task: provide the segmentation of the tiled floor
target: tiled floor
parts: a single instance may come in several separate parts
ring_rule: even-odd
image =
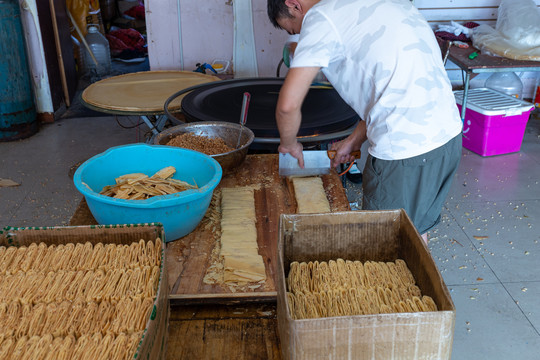
[[[535,116],[529,122],[520,153],[484,158],[466,150],[463,151],[462,162],[443,212],[444,220],[431,235],[430,248],[454,300],[457,310],[453,355],[453,359],[540,359],[540,313],[539,309],[540,277],[540,178],[540,120]]]
[[[453,359],[464,360],[491,359],[540,359],[540,194],[540,117],[529,120],[521,151],[514,154],[484,158],[464,149],[462,161],[443,212],[443,222],[430,233],[430,249],[449,289],[457,309],[453,354]],[[18,187],[0,188],[0,226],[50,226],[67,224],[81,198],[72,183],[70,175],[77,164],[112,146],[140,141],[138,130],[122,128],[113,117],[64,119],[42,127],[36,135],[18,142],[0,143],[0,178],[7,178],[22,184]],[[347,189],[350,202],[359,201],[359,187],[348,184]],[[119,118],[123,126],[132,124],[135,119]]]

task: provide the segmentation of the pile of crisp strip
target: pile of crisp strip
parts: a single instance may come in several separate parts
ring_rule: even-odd
[[[287,295],[290,314],[293,319],[302,319],[341,316],[412,312],[437,311],[436,305],[431,297],[422,295],[420,289],[415,284],[415,279],[404,261],[400,259],[393,262],[353,261],[339,259],[326,262],[292,262],[287,280]]]
[[[0,247],[0,359],[108,359],[133,359],[152,309],[158,286],[160,273],[162,241],[158,238],[154,241],[139,241],[130,245],[110,244],[72,243],[48,246],[43,243],[17,247]]]
[[[176,169],[171,165],[160,170],[150,177],[146,174],[140,173],[125,174],[115,179],[116,185],[108,185],[103,188],[100,194],[120,199],[135,200],[144,200],[156,196],[172,194],[192,189],[196,189],[197,185],[192,185],[184,181],[171,178],[176,173]]]

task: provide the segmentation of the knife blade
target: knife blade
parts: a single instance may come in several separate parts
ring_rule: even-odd
[[[302,169],[298,164],[298,160],[289,154],[279,154],[279,176],[315,176],[327,174],[330,172],[331,166],[331,161],[326,151],[322,150],[320,151],[303,151],[304,163],[304,168]]]

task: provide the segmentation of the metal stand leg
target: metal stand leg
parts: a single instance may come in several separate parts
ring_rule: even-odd
[[[164,128],[168,119],[166,115],[160,115],[156,118],[155,122],[157,131],[159,132],[163,131]]]
[[[463,123],[465,121],[465,117],[467,105],[467,99],[469,90],[470,74],[469,72],[466,72],[465,76],[465,80],[463,97],[461,113],[461,119]]]
[[[167,115],[157,115],[159,116],[153,115],[141,115],[140,117],[149,128],[153,134],[145,141],[149,144],[152,144],[154,140],[155,136],[157,136],[164,128],[168,119]]]

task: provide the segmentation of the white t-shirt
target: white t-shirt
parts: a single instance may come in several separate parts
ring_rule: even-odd
[[[368,139],[370,143],[369,151],[374,157],[386,160],[398,160],[420,155],[443,145],[462,131],[462,124],[450,83],[443,65],[441,52],[432,30],[417,9],[407,0],[322,0],[307,12],[304,18],[297,47],[290,67],[322,67],[323,72],[341,96],[366,122]]]

